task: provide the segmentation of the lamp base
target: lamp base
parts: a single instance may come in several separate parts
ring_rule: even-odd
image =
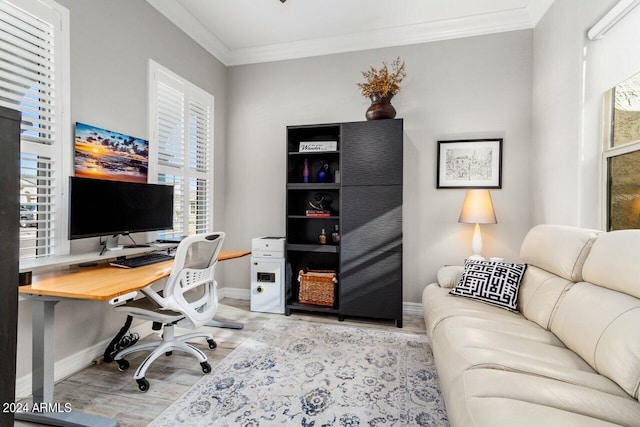
[[[475,225],[472,241],[472,255],[468,257],[468,259],[481,260],[485,259],[481,254],[483,245],[482,244],[482,239],[480,230],[480,226],[477,222]]]
[[[472,256],[468,256],[467,259],[474,260],[486,260],[485,258],[479,255],[470,255]]]

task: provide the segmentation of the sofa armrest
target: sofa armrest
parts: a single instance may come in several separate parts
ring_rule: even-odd
[[[440,268],[437,274],[437,279],[438,283],[441,288],[452,288],[456,286],[460,279],[463,273],[464,267],[462,266],[447,266]]]

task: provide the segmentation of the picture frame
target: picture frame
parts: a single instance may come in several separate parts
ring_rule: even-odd
[[[74,148],[74,171],[76,177],[81,177],[132,182],[146,183],[148,177],[149,141],[83,123],[76,122]]]
[[[443,140],[438,141],[437,166],[437,189],[454,188],[478,188],[497,189],[502,188],[502,138]]]

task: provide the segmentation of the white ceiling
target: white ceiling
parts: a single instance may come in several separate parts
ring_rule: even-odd
[[[418,43],[522,29],[533,28],[555,0],[287,0],[285,4],[277,0],[146,0],[155,8],[226,65],[235,65],[280,60]]]

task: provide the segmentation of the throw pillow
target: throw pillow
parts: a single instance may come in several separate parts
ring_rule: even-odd
[[[450,294],[474,299],[491,304],[513,311],[517,311],[517,299],[520,284],[526,270],[527,264],[521,264],[468,259],[465,261],[464,270],[461,278],[457,285],[450,292]]]

